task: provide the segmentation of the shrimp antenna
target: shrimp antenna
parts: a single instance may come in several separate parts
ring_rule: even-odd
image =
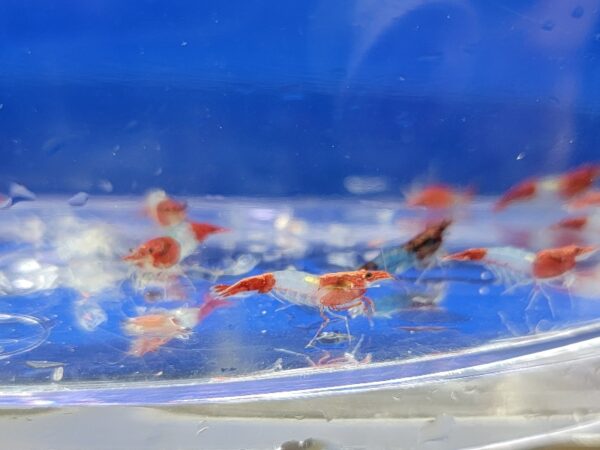
[[[454,282],[480,285],[481,284],[493,284],[496,280],[493,278],[488,279],[484,279],[450,276],[452,277],[438,276],[428,276],[424,278],[422,274],[417,276],[413,275],[399,275],[395,276],[395,280],[399,280],[412,282],[427,283]]]
[[[383,247],[381,247],[379,248],[383,264],[384,268],[385,271],[389,273],[387,266],[385,257],[383,251]]]

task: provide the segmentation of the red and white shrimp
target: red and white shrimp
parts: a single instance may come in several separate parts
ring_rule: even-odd
[[[467,204],[473,199],[473,190],[460,191],[444,184],[431,185],[412,193],[408,194],[406,202],[408,206],[415,207],[423,207],[429,209],[442,209],[451,208]]]
[[[177,240],[180,245],[181,251],[180,259],[182,260],[194,253],[200,244],[206,240],[211,235],[225,232],[229,229],[208,223],[192,222],[183,222],[175,226],[170,228],[168,234],[171,237]]]
[[[572,245],[548,249],[535,253],[520,249],[511,247],[481,248],[472,248],[446,256],[443,260],[466,261],[481,261],[501,282],[522,281],[527,282],[565,281],[578,262],[585,260],[597,251],[600,247],[588,247]]]
[[[547,300],[553,314],[550,298],[543,288],[547,285],[555,283],[570,289],[575,280],[575,268],[578,263],[588,258],[600,249],[600,247],[569,245],[562,247],[547,249],[535,253],[513,247],[483,248],[472,248],[446,256],[443,260],[466,261],[478,261],[484,264],[488,270],[493,273],[498,281],[504,284],[512,283],[511,289],[520,285],[534,284],[534,289],[531,294],[529,305],[526,311],[533,307],[533,303],[540,291]]]
[[[145,205],[145,210],[152,219],[160,225],[165,227],[174,226],[184,221],[186,217],[187,204],[173,199],[167,196],[165,192],[161,190],[157,190],[149,193],[146,198]]]
[[[142,356],[147,353],[155,351],[159,348],[173,339],[187,339],[197,325],[216,309],[223,307],[231,306],[231,302],[221,299],[217,299],[207,295],[201,307],[189,308],[179,308],[174,310],[160,311],[154,313],[128,319],[123,325],[123,329],[126,334],[134,337],[129,354],[136,356]]]
[[[191,222],[184,222],[170,229],[170,236],[163,236],[151,239],[142,244],[122,258],[123,260],[130,262],[141,268],[148,270],[160,269],[159,270],[171,268],[190,255],[196,250],[197,246],[207,238],[211,234],[224,232],[228,230],[212,224]]]
[[[600,207],[600,190],[593,190],[584,193],[575,197],[568,203],[567,208],[571,210],[577,210],[589,208],[596,208]]]
[[[514,203],[534,200],[548,197],[552,199],[567,200],[572,198],[590,188],[595,181],[600,177],[600,164],[588,164],[563,174],[525,180],[509,189],[496,203],[494,207],[494,211],[499,211]]]
[[[368,316],[373,315],[374,307],[373,301],[365,296],[368,287],[375,282],[394,278],[388,272],[362,270],[347,272],[330,273],[321,276],[299,271],[287,270],[263,274],[243,279],[232,285],[217,285],[212,290],[220,297],[236,296],[247,293],[267,293],[280,300],[294,304],[319,309],[323,322],[307,346],[311,346],[330,320],[325,311],[332,315],[336,316],[335,312],[344,311],[361,306]],[[341,316],[346,323],[346,332],[350,338],[347,316]]]

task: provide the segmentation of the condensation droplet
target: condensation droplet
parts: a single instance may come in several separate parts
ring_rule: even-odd
[[[68,200],[68,204],[71,206],[77,207],[84,206],[87,202],[89,198],[88,194],[84,192],[79,192],[73,196]]]
[[[546,20],[542,25],[542,29],[545,31],[551,31],[554,29],[555,25],[555,23],[551,20]]]
[[[54,369],[52,375],[52,381],[57,382],[61,381],[63,377],[64,373],[64,369],[63,366],[59,366]]]
[[[113,191],[113,187],[112,183],[109,180],[103,179],[98,182],[98,188],[103,191],[107,193],[109,193]]]
[[[582,17],[584,13],[584,10],[582,6],[581,5],[577,5],[573,10],[571,14],[572,17],[578,19]]]

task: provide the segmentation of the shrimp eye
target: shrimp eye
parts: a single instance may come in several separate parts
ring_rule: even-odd
[[[374,275],[370,272],[368,272],[365,274],[365,278],[367,278],[367,279],[372,277]]]
[[[153,248],[149,248],[148,251],[151,255],[154,251],[154,249]]]

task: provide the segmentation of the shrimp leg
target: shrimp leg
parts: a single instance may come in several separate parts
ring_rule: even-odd
[[[335,317],[344,321],[347,335],[348,339],[348,342],[351,342],[352,338],[351,333],[350,335],[349,322],[347,316],[336,314],[331,311],[330,310],[330,314]],[[362,304],[360,301],[359,303],[354,305],[355,306]],[[349,309],[352,307],[348,308]]]
[[[552,318],[555,319],[556,317],[555,311],[555,307],[552,298],[552,296],[548,294],[544,288],[544,284],[540,282],[539,287],[539,288],[542,294],[545,298],[547,302]]]
[[[539,297],[540,293],[537,285],[535,285],[532,290],[528,297],[529,301],[524,311],[525,313],[525,317],[527,325],[530,331],[535,330],[535,326],[532,322],[531,313],[534,312],[536,303],[537,303],[537,298]]]
[[[323,320],[317,331],[313,337],[305,347],[305,348],[309,348],[314,346],[314,343],[324,328],[329,324],[330,320],[330,318],[326,315],[323,307],[321,307],[319,313]]]

